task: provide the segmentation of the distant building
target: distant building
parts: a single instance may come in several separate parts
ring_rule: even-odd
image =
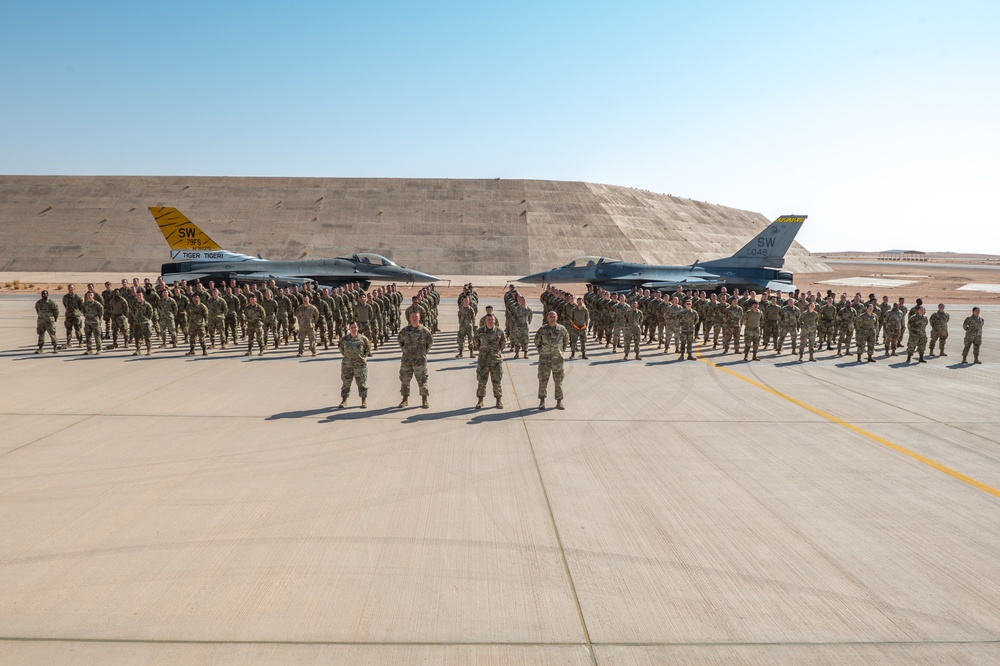
[[[893,261],[928,261],[927,253],[914,250],[903,250],[895,249],[880,252],[878,256],[878,260]]]

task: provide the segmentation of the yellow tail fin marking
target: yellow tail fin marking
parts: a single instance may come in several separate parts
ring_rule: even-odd
[[[220,246],[185,216],[174,207],[150,207],[149,209],[157,223],[160,230],[172,250],[223,250]]]

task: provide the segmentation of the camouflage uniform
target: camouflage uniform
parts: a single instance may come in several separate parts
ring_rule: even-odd
[[[974,315],[966,318],[963,324],[963,328],[965,332],[962,363],[967,363],[968,353],[971,347],[974,355],[974,363],[980,363],[979,358],[979,353],[982,341],[982,333],[984,325],[984,319],[978,315]]]
[[[194,355],[196,341],[200,343],[203,355],[207,355],[206,343],[205,342],[206,326],[209,316],[209,311],[205,304],[200,302],[196,304],[192,301],[188,309],[188,340],[190,344],[190,349],[187,355]]]
[[[79,294],[74,292],[65,294],[62,299],[63,305],[65,312],[64,319],[64,323],[66,331],[66,345],[69,347],[74,331],[79,345],[82,344],[82,307],[84,303],[83,299]]]
[[[372,352],[372,344],[366,336],[359,334],[353,337],[348,333],[340,338],[338,346],[342,354],[341,375],[342,382],[341,395],[344,402],[349,398],[352,381],[356,383],[359,395],[365,404],[368,392],[367,381],[368,377],[367,358]]]
[[[265,314],[263,320],[263,337],[264,345],[268,346],[269,334],[274,336],[274,349],[279,348],[279,333],[277,313],[278,309],[278,303],[273,297],[269,299],[266,293],[264,298],[259,304],[264,308]]]
[[[634,346],[636,360],[640,359],[640,344],[642,340],[642,327],[644,320],[644,313],[638,309],[633,309],[630,307],[625,310],[623,315],[624,321],[623,327],[624,335],[624,356],[626,360],[631,346]]]
[[[132,338],[135,343],[136,349],[133,355],[139,355],[140,351],[141,343],[145,342],[147,356],[151,350],[152,328],[152,321],[154,313],[153,307],[148,301],[144,300],[140,302],[137,300],[132,309],[133,319],[133,333]]]
[[[457,357],[462,357],[465,344],[468,344],[471,358],[473,351],[473,347],[475,343],[474,338],[475,333],[473,326],[475,314],[475,310],[470,306],[462,306],[460,305],[458,309],[458,335],[457,339],[458,347],[458,352]]]
[[[265,308],[257,302],[253,304],[249,304],[243,309],[244,323],[244,329],[248,342],[248,347],[246,355],[251,355],[253,348],[255,340],[259,350],[258,355],[263,355],[266,343],[264,332],[264,322],[267,316]]]
[[[569,343],[569,335],[565,327],[558,323],[554,326],[544,325],[538,329],[534,337],[534,345],[539,355],[538,376],[539,384],[538,397],[543,403],[547,394],[547,384],[551,373],[555,386],[555,399],[560,402],[563,398],[564,361],[563,354]]]
[[[740,345],[740,333],[744,317],[744,311],[738,304],[732,303],[724,310],[723,333],[723,352],[728,353],[731,340],[734,346],[734,353],[738,354]]]
[[[128,326],[127,322],[130,308],[126,299],[122,296],[120,292],[116,292],[112,298],[110,308],[108,308],[111,312],[111,326],[112,348],[117,347],[117,342],[118,334],[121,333],[123,340],[123,345],[127,345],[128,333]]]
[[[699,315],[694,309],[685,307],[677,316],[680,344],[680,358],[683,359],[686,355],[689,360],[695,360],[693,353],[693,343],[696,337],[696,331],[699,320]]]
[[[929,316],[929,323],[931,331],[930,335],[929,350],[931,356],[934,352],[935,345],[939,340],[940,350],[940,356],[947,356],[944,352],[945,343],[948,337],[948,324],[950,320],[950,316],[947,312],[937,311]]]
[[[53,348],[53,353],[57,353],[58,347],[55,330],[55,324],[59,315],[59,309],[56,303],[52,300],[47,298],[37,300],[35,304],[35,309],[37,317],[36,322],[36,332],[38,336],[38,345],[36,353],[40,353],[44,345],[44,336],[48,332]]]
[[[780,309],[779,329],[779,333],[776,346],[776,353],[781,353],[786,335],[790,335],[792,355],[797,352],[796,333],[796,329],[798,324],[799,310],[793,305],[787,304]]]
[[[86,354],[92,353],[92,340],[96,340],[96,353],[100,354],[102,350],[102,334],[101,325],[104,314],[104,307],[95,299],[91,301],[85,301],[82,307],[82,311],[84,318],[84,333],[86,344]]]
[[[420,323],[415,327],[408,325],[399,332],[397,339],[402,351],[399,375],[401,383],[401,393],[403,400],[400,405],[404,407],[409,395],[411,378],[415,377],[425,407],[429,393],[427,386],[428,377],[427,360],[427,355],[432,346],[433,335],[429,329]]]
[[[896,356],[896,348],[900,346],[903,331],[904,317],[903,313],[898,310],[891,310],[886,314],[884,322],[885,332],[885,342],[886,356]]]
[[[228,306],[225,300],[220,296],[216,297],[209,297],[205,303],[209,313],[207,324],[207,333],[209,337],[211,347],[215,347],[215,333],[219,333],[221,347],[226,349],[225,326],[225,319]]]
[[[528,352],[528,348],[529,326],[533,317],[533,312],[526,306],[523,307],[515,303],[511,326],[513,338],[513,342],[512,347],[516,358],[519,352],[523,352],[525,358],[527,358]]]
[[[160,299],[158,304],[160,327],[161,346],[166,346],[167,338],[169,338],[173,347],[177,347],[177,335],[176,320],[179,309],[177,301],[173,297],[166,295]]]
[[[857,358],[860,363],[863,354],[867,352],[868,362],[875,362],[873,357],[878,331],[878,317],[873,311],[870,315],[867,311],[857,317],[855,321],[855,325],[857,337]]]
[[[748,360],[749,355],[752,350],[753,360],[759,360],[757,356],[759,342],[761,335],[761,325],[764,314],[759,310],[753,310],[752,305],[751,308],[745,315],[744,344],[744,360]]]
[[[925,362],[923,357],[926,348],[927,340],[926,328],[928,324],[928,318],[924,315],[919,315],[915,308],[908,320],[908,327],[909,333],[906,347],[908,356],[907,361],[909,362],[914,352],[918,351],[920,362]]]
[[[839,357],[843,346],[845,354],[850,354],[851,341],[854,331],[854,326],[857,313],[854,308],[848,305],[840,309],[838,316],[838,322],[839,332],[837,354]]]
[[[826,304],[819,308],[820,317],[818,330],[821,349],[824,344],[828,350],[832,349],[832,344],[837,326],[837,309],[832,303]]]
[[[476,375],[478,383],[477,390],[480,406],[485,395],[485,389],[487,378],[491,380],[494,397],[497,401],[497,406],[501,408],[503,369],[503,360],[502,353],[506,344],[506,337],[501,329],[496,325],[491,329],[485,326],[479,328],[476,334],[477,346],[479,351]]]
[[[305,341],[308,336],[310,343],[310,352],[314,357],[316,354],[316,324],[320,317],[319,311],[314,305],[303,302],[295,311],[295,316],[298,327],[298,338],[299,342],[298,353],[299,357],[303,354]]]

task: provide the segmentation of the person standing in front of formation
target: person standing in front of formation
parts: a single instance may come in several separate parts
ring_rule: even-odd
[[[356,322],[351,322],[348,326],[347,333],[340,338],[338,346],[342,354],[341,376],[342,382],[341,394],[342,398],[339,408],[345,408],[350,394],[352,381],[356,383],[361,401],[360,408],[367,408],[368,380],[367,358],[371,353],[371,341],[364,335],[359,333],[359,328]]]
[[[485,325],[477,330],[476,337],[476,345],[478,350],[477,377],[477,409],[482,409],[487,379],[491,379],[493,392],[497,409],[503,409],[502,396],[503,362],[502,354],[506,343],[506,337],[500,327],[496,325],[496,316],[492,313],[485,316]]]
[[[551,374],[555,387],[556,409],[564,410],[563,399],[564,359],[563,354],[569,343],[569,335],[565,327],[558,323],[558,314],[554,311],[549,311],[546,316],[546,323],[537,330],[534,339],[534,344],[539,356],[538,376],[539,384],[538,396],[540,401],[538,409],[545,409],[545,402],[549,377]]]
[[[409,325],[403,328],[396,337],[401,348],[401,362],[399,376],[401,384],[401,393],[402,399],[398,407],[403,408],[408,405],[411,379],[416,378],[419,392],[422,398],[422,408],[429,408],[429,402],[427,356],[433,343],[433,335],[429,329],[421,324],[421,314],[415,309],[408,314]]]
[[[962,363],[968,363],[967,359],[970,348],[972,349],[974,356],[974,364],[980,364],[979,353],[981,345],[984,321],[980,314],[980,307],[974,307],[971,316],[966,318],[963,324],[963,328],[965,333]]]

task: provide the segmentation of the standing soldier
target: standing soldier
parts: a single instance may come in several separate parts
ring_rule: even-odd
[[[980,307],[974,307],[972,311],[972,316],[966,318],[963,324],[963,328],[965,332],[962,362],[963,364],[968,363],[967,358],[971,346],[974,356],[974,364],[980,364],[979,353],[981,345],[984,320],[980,315]]]
[[[114,296],[114,292],[109,281],[104,282],[104,289],[101,293],[101,302],[105,309],[104,312],[104,339],[110,339],[112,327],[111,322],[111,303]]]
[[[745,319],[744,342],[745,346],[744,361],[747,361],[752,348],[753,357],[752,360],[756,361],[760,360],[757,355],[759,342],[761,335],[761,324],[763,320],[763,314],[760,310],[758,302],[755,300],[750,302],[750,310],[746,312]]]
[[[78,346],[82,346],[82,312],[83,300],[80,295],[76,293],[74,284],[67,284],[67,293],[62,297],[63,306],[65,310],[64,321],[66,332],[66,348],[70,346],[74,330],[78,342]]]
[[[411,380],[415,376],[422,401],[422,408],[429,408],[428,402],[429,392],[427,386],[428,375],[427,364],[427,355],[432,346],[433,338],[431,331],[420,323],[421,317],[419,312],[413,311],[408,314],[409,325],[405,327],[399,332],[397,339],[402,351],[399,376],[401,383],[401,391],[402,399],[398,407],[403,408],[407,406]]]
[[[267,315],[265,309],[262,305],[258,304],[255,295],[250,295],[247,306],[243,309],[243,313],[245,320],[244,329],[248,342],[248,347],[245,356],[251,356],[255,340],[258,346],[258,356],[263,355],[265,346],[264,327],[264,321]]]
[[[848,304],[841,307],[838,313],[838,323],[839,331],[837,352],[837,356],[841,356],[841,349],[844,348],[844,354],[850,354],[851,342],[854,331],[855,320],[858,314],[855,309]],[[842,296],[842,303],[845,299]]]
[[[524,359],[528,359],[528,348],[529,326],[533,318],[533,312],[526,304],[526,299],[522,296],[517,296],[515,305],[512,311],[512,319],[510,326],[514,340],[512,346],[514,353],[514,359],[518,358],[518,353],[522,351]]]
[[[53,347],[53,353],[58,353],[58,347],[55,330],[55,324],[59,315],[59,309],[56,303],[48,298],[49,292],[46,290],[42,290],[39,300],[35,302],[36,320],[36,332],[38,336],[37,348],[34,354],[41,354],[44,344],[44,337],[47,332]]]
[[[928,322],[923,306],[919,306],[908,316],[908,325],[909,335],[907,341],[907,363],[911,362],[914,350],[919,353],[918,362],[925,363],[924,354],[927,342],[927,338],[926,329]]]
[[[818,327],[820,320],[820,313],[815,310],[815,303],[809,300],[806,310],[799,315],[798,324],[800,328],[799,353],[799,362],[803,361],[805,349],[807,344],[809,349],[809,361],[815,361],[814,354],[814,350]]]
[[[576,298],[576,305],[570,312],[569,320],[570,326],[570,343],[571,353],[570,360],[575,359],[578,342],[581,350],[582,359],[587,359],[586,350],[587,333],[590,322],[590,315],[589,310],[584,304],[583,298]]]
[[[458,352],[455,358],[462,358],[464,353],[464,344],[468,343],[470,354],[470,359],[473,355],[474,339],[474,331],[473,327],[475,314],[475,310],[470,305],[470,301],[467,296],[463,296],[460,300],[458,311]]]
[[[884,321],[884,337],[886,356],[897,356],[896,348],[899,346],[902,334],[904,322],[904,317],[898,302],[892,304],[892,306],[885,316]]]
[[[210,296],[205,304],[209,313],[209,317],[207,323],[207,332],[209,337],[211,349],[215,347],[215,333],[219,332],[221,348],[226,349],[225,324],[225,318],[228,307],[226,301],[222,299],[217,288],[211,288]]]
[[[820,348],[825,344],[827,350],[832,350],[832,344],[837,327],[837,308],[834,306],[832,297],[827,297],[824,304],[819,311],[820,316],[819,325]]]
[[[316,325],[320,316],[319,311],[315,306],[311,304],[308,296],[302,296],[302,304],[297,307],[295,311],[295,316],[297,324],[299,344],[297,356],[301,357],[303,355],[305,339],[308,337],[310,341],[310,349],[312,357],[316,355]]]
[[[790,335],[791,347],[791,351],[793,355],[797,353],[796,334],[796,329],[798,324],[799,310],[795,305],[794,298],[789,297],[785,305],[780,309],[779,330],[779,334],[776,349],[777,355],[781,354],[786,335]]]
[[[82,309],[84,320],[84,333],[86,344],[85,356],[92,354],[92,340],[96,340],[96,354],[99,355],[102,350],[102,336],[101,325],[104,313],[104,309],[93,291],[87,291]]]
[[[558,314],[554,311],[549,311],[546,316],[546,324],[538,329],[534,338],[534,344],[539,354],[538,376],[539,382],[538,396],[540,401],[538,409],[545,409],[545,401],[549,376],[551,374],[555,387],[556,409],[565,409],[562,402],[563,398],[564,359],[563,354],[569,343],[569,335],[565,327],[558,323]]]
[[[857,316],[855,323],[857,335],[857,361],[861,362],[862,355],[867,349],[867,360],[870,364],[876,362],[873,356],[879,327],[878,316],[875,312],[873,303],[868,303],[865,312]]]
[[[945,343],[948,337],[948,324],[950,320],[950,315],[945,311],[945,304],[939,304],[937,311],[929,317],[929,324],[931,329],[929,347],[929,356],[934,356],[934,351],[935,345],[940,339],[940,351],[939,356],[944,357],[948,356],[944,352]]]
[[[288,344],[288,342],[291,326],[291,319],[293,316],[293,307],[287,288],[279,289],[275,297],[277,309],[276,315],[277,317],[277,326],[278,333],[275,338],[275,348],[278,347],[279,338],[283,338],[284,344]]]
[[[677,314],[678,331],[678,335],[680,342],[679,360],[684,360],[686,352],[687,360],[696,360],[693,354],[693,343],[697,335],[696,332],[699,320],[699,316],[692,306],[692,301],[689,299],[684,301],[684,310]]]
[[[776,350],[778,347],[778,339],[781,315],[781,306],[778,304],[776,296],[771,296],[764,308],[764,326],[763,330],[764,336],[764,343],[761,349],[766,349],[769,344],[773,344]]]
[[[491,381],[497,409],[503,409],[502,398],[503,361],[502,353],[506,344],[506,337],[503,332],[496,324],[496,316],[491,313],[485,316],[485,325],[477,330],[476,337],[476,344],[479,351],[476,375],[478,383],[477,390],[477,409],[482,409],[487,379]]]
[[[725,309],[724,313],[723,332],[723,353],[725,354],[729,352],[730,340],[734,345],[734,353],[739,353],[741,327],[744,319],[744,309],[738,305],[738,296],[733,295],[730,299],[729,307]]]
[[[339,339],[339,348],[342,354],[341,376],[342,380],[341,394],[342,398],[339,408],[345,408],[349,397],[352,380],[357,384],[358,392],[361,399],[361,408],[367,408],[366,400],[368,391],[367,382],[367,358],[371,353],[371,343],[367,337],[359,333],[357,322],[351,322],[345,335]]]
[[[179,311],[179,306],[176,300],[164,289],[163,293],[158,304],[160,325],[161,347],[166,347],[168,336],[170,340],[173,348],[177,348],[177,334],[176,321]]]
[[[678,316],[683,309],[680,305],[680,300],[678,296],[673,296],[670,303],[664,306],[660,314],[663,320],[663,342],[664,354],[670,354],[670,342],[673,341],[675,346],[675,353],[680,353],[680,344],[678,324]]]
[[[112,349],[117,348],[117,340],[120,332],[123,340],[123,346],[127,346],[128,332],[128,327],[127,322],[129,311],[129,306],[120,288],[116,288],[113,293],[109,310],[111,311],[112,343]]]
[[[263,299],[260,304],[263,308],[265,312],[263,323],[264,330],[263,337],[264,345],[268,346],[269,334],[274,336],[274,347],[276,350],[279,346],[279,331],[277,315],[278,304],[271,289],[267,288],[264,292]]]
[[[223,342],[230,338],[235,346],[239,341],[237,331],[242,310],[242,303],[232,287],[227,287],[225,294],[223,298],[227,304],[227,308],[224,319],[223,332]]]
[[[206,326],[209,316],[209,311],[205,304],[200,302],[200,296],[196,293],[191,296],[191,303],[188,309],[188,340],[190,344],[190,349],[186,356],[193,356],[195,353],[195,347],[196,341],[200,343],[203,355],[207,355],[207,350],[205,340]]]
[[[628,360],[628,355],[630,347],[634,342],[635,356],[636,361],[640,359],[640,345],[642,338],[642,326],[644,319],[644,313],[638,309],[639,300],[633,300],[630,305],[623,314],[624,320],[623,328],[624,332],[624,356],[623,360]]]
[[[133,316],[134,332],[132,336],[136,346],[134,356],[140,355],[141,342],[145,342],[147,357],[151,352],[152,323],[154,310],[151,304],[145,300],[143,290],[137,290],[135,297],[136,301],[133,310]]]

